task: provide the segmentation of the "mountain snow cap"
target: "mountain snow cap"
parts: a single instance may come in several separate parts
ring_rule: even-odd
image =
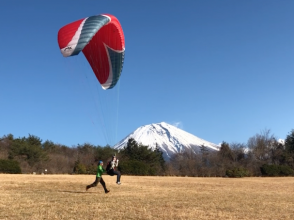
[[[126,145],[129,139],[132,138],[137,142],[143,145],[148,146],[153,150],[155,149],[157,144],[159,148],[163,153],[164,159],[169,159],[175,153],[183,152],[185,150],[190,149],[194,152],[199,152],[201,146],[205,146],[209,150],[219,150],[219,146],[217,145],[199,138],[183,130],[176,127],[165,122],[157,123],[142,126],[137,129],[122,140],[113,147],[116,149],[123,149]]]

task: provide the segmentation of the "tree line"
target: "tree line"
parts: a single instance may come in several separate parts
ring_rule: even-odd
[[[120,160],[118,169],[125,175],[159,175],[180,176],[223,177],[266,176],[294,176],[294,129],[287,136],[284,143],[279,142],[269,130],[266,130],[249,138],[246,144],[222,142],[221,146],[219,151],[212,151],[203,146],[196,152],[189,150],[174,154],[169,161],[164,161],[162,154],[158,145],[154,151],[147,146],[137,143],[134,139],[130,139],[124,149],[118,151],[108,146],[97,146],[87,143],[80,145],[70,147],[52,142],[48,140],[44,142],[38,137],[33,135],[27,137],[15,138],[11,133],[0,138],[0,173],[29,173],[66,174],[94,174],[96,171],[97,163],[100,159],[106,164],[115,153]]]
[[[202,176],[206,177],[215,176],[240,177],[251,176],[292,176],[294,173],[294,129],[287,136],[284,143],[279,142],[268,130],[259,133],[248,139],[247,144],[222,142],[221,146],[219,151],[209,151],[203,145],[198,153],[194,153],[189,150],[173,155],[168,165],[168,172],[175,175],[198,176]]]
[[[114,149],[109,146],[97,146],[87,143],[80,145],[69,147],[65,145],[57,144],[48,140],[44,142],[38,137],[30,134],[29,137],[15,138],[11,133],[0,138],[0,173],[23,173],[66,174],[95,174],[97,169],[97,164],[101,159],[106,164],[111,159],[114,154],[120,159],[119,167],[118,167],[122,174],[135,175],[162,175],[164,168],[164,160],[162,154],[162,152],[157,149],[153,151],[147,146],[138,143],[133,139],[129,140],[125,149],[119,151]]]

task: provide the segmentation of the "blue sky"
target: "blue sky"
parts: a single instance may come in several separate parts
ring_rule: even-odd
[[[111,144],[120,140],[140,126],[163,121],[177,126],[201,138],[217,144],[223,141],[245,143],[248,138],[268,128],[278,138],[284,138],[294,127],[294,25],[294,0],[248,0],[244,1],[226,0],[186,0],[182,1],[152,0],[102,1],[98,0],[68,1],[45,1],[1,0],[0,5],[0,49],[0,136],[11,133],[17,138],[34,134],[42,139],[70,146],[85,143],[104,145],[108,142],[105,133],[116,133]],[[126,54],[124,66],[119,85],[119,92],[118,113],[118,122],[111,122],[118,128],[107,131],[101,120],[107,121],[107,114],[102,114],[104,94],[93,85],[94,80],[82,54],[73,59],[62,57],[57,42],[57,33],[61,27],[76,20],[101,13],[110,13],[118,18],[125,34]]]

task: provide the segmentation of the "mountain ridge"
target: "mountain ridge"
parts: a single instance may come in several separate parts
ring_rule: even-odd
[[[159,148],[163,153],[164,159],[169,160],[173,154],[181,152],[185,150],[191,149],[195,153],[200,151],[200,146],[205,146],[209,150],[219,150],[219,146],[216,144],[207,141],[189,133],[185,131],[174,126],[164,122],[159,123],[154,123],[142,126],[138,128],[133,132],[128,135],[114,146],[113,148],[118,150],[123,149],[126,145],[129,139],[132,138],[137,142],[149,146],[153,150],[155,149],[157,144]]]

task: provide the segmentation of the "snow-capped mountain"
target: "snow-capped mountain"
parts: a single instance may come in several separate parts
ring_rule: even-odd
[[[280,144],[285,145],[285,140],[283,139],[278,139],[278,143],[282,143]]]
[[[169,159],[174,153],[182,152],[187,149],[191,149],[195,152],[198,152],[200,150],[200,146],[205,146],[209,150],[219,150],[219,146],[217,145],[199,138],[185,131],[164,122],[159,123],[146,125],[140,127],[126,137],[114,146],[115,149],[123,149],[126,145],[129,139],[132,138],[137,141],[137,142],[148,146],[154,150],[157,144],[162,152],[165,159]]]

